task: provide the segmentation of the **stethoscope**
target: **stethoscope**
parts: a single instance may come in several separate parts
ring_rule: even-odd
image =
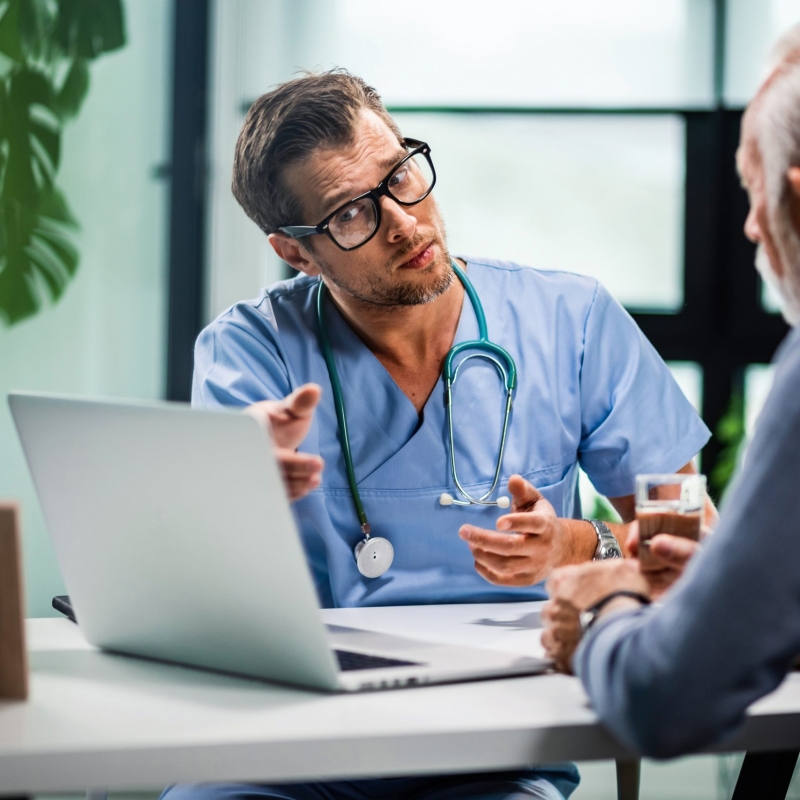
[[[494,500],[489,499],[497,487],[501,471],[516,380],[516,367],[513,358],[505,349],[489,341],[485,316],[476,291],[464,272],[455,262],[451,262],[454,271],[470,299],[478,324],[479,338],[457,344],[447,354],[443,368],[446,414],[449,436],[450,464],[456,488],[462,499],[457,499],[448,493],[440,494],[439,501],[442,506],[458,505],[462,506],[475,505],[509,508],[509,497],[502,496]],[[453,390],[461,365],[473,358],[482,358],[489,361],[496,367],[506,388],[505,408],[499,450],[492,483],[488,491],[479,497],[473,497],[461,484],[457,471],[454,441],[453,416]],[[317,293],[317,310],[320,344],[331,382],[340,440],[345,462],[348,481],[359,522],[364,538],[355,546],[354,553],[359,572],[366,578],[375,578],[384,574],[393,563],[394,549],[389,539],[371,536],[371,528],[357,487],[351,451],[342,389],[327,333],[324,302],[327,291],[324,282],[320,280]],[[456,356],[467,350],[474,351],[455,364]]]

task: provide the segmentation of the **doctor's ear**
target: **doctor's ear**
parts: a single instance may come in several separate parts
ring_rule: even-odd
[[[316,276],[322,274],[315,262],[310,260],[308,250],[300,245],[297,240],[282,234],[273,233],[268,236],[269,242],[276,254],[293,268],[309,276]]]

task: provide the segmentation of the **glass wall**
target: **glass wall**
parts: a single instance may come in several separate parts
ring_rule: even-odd
[[[394,114],[404,134],[430,143],[437,172],[436,196],[446,222],[450,247],[457,253],[507,259],[539,268],[585,273],[599,278],[622,303],[631,308],[673,311],[682,305],[685,132],[682,118],[675,116],[647,116],[403,113]]]
[[[168,0],[138,0],[125,4],[128,45],[92,63],[89,93],[77,119],[65,128],[60,182],[81,227],[75,239],[81,259],[78,274],[56,306],[45,305],[36,315],[10,328],[0,327],[0,397],[14,390],[47,391],[79,395],[154,398],[164,395],[166,341],[166,265],[170,186],[159,175],[169,156],[171,81],[172,3]],[[50,599],[64,590],[6,402],[0,403],[0,495],[21,501],[28,616],[51,614]]]

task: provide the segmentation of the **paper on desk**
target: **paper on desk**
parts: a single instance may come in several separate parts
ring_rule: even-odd
[[[471,604],[326,609],[321,612],[324,623],[376,631],[427,641],[493,649],[529,656],[544,657],[544,651],[541,645],[541,624],[539,616],[543,602],[523,602],[525,603]]]

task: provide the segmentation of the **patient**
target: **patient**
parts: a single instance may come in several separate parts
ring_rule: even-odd
[[[653,540],[653,549],[661,555],[660,569],[643,574],[635,561],[603,562],[559,569],[547,583],[551,598],[544,615],[549,624],[542,638],[548,651],[562,669],[575,669],[601,719],[625,744],[646,755],[669,757],[692,751],[733,732],[742,723],[746,707],[781,683],[800,648],[800,333],[795,328],[778,351],[775,382],[761,416],[743,469],[731,488],[717,529],[659,606],[646,605],[646,596],[659,596],[680,573],[696,545],[663,537]],[[793,327],[800,321],[800,28],[795,26],[777,45],[773,69],[746,111],[736,164],[751,201],[744,234],[758,245],[756,267],[781,297],[784,316]],[[636,532],[631,530],[632,550],[637,551]],[[579,612],[603,607],[579,617]]]

